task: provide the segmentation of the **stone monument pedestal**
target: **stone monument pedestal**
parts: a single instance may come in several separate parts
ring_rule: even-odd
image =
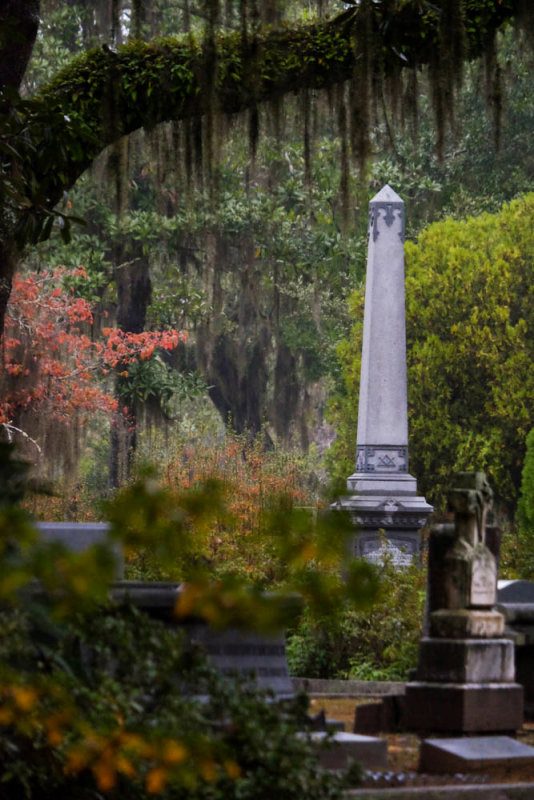
[[[419,648],[419,662],[415,680],[407,684],[404,708],[404,722],[410,730],[441,732],[512,732],[521,727],[523,716],[523,687],[515,682],[514,645],[510,639],[500,638],[465,638],[461,634],[456,638],[426,637],[421,640]],[[494,612],[500,623],[502,628],[502,616]],[[457,620],[453,618],[453,626],[456,631]],[[495,619],[491,619],[491,624],[495,626]],[[477,627],[471,624],[465,627]]]
[[[523,687],[515,683],[505,684],[501,682],[487,683],[445,683],[414,681],[406,685],[405,713],[402,726],[411,731],[463,733],[492,732],[513,732],[521,728],[523,717]]]
[[[423,497],[417,495],[416,479],[407,474],[398,474],[390,476],[356,473],[347,479],[348,490],[355,493],[341,499],[338,504],[338,508],[347,511],[357,532],[354,541],[352,555],[373,562],[383,562],[386,556],[390,557],[394,565],[399,566],[409,565],[420,552],[420,533],[433,509]]]

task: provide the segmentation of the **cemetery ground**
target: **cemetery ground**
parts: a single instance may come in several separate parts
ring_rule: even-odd
[[[388,788],[448,786],[462,787],[469,785],[491,786],[502,783],[510,784],[531,782],[534,776],[534,770],[532,766],[497,768],[443,775],[418,773],[419,748],[423,738],[433,738],[426,735],[422,736],[408,732],[379,734],[387,740],[388,754],[388,764],[387,769],[380,771],[371,770],[363,782],[362,788]],[[357,706],[380,700],[369,695],[351,696],[341,696],[311,695],[310,700],[310,713],[315,714],[324,711],[326,717],[338,720],[344,724],[346,731],[353,731],[355,712]],[[524,721],[522,729],[517,732],[517,740],[534,747],[534,720]],[[534,797],[534,784],[531,788]]]

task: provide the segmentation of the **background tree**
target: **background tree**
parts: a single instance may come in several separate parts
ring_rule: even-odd
[[[267,439],[304,445],[320,437],[322,448],[333,434],[318,431],[327,392],[335,376],[333,348],[350,324],[343,300],[363,276],[366,191],[355,192],[353,208],[348,213],[347,190],[358,178],[347,157],[380,154],[372,180],[391,180],[407,199],[413,231],[446,206],[466,207],[474,195],[458,181],[459,168],[470,174],[453,137],[441,141],[442,163],[432,154],[432,106],[441,113],[449,101],[436,84],[432,61],[428,94],[422,93],[416,142],[397,132],[394,97],[402,88],[406,107],[425,83],[402,77],[414,43],[405,32],[411,4],[386,4],[349,10],[333,23],[318,21],[306,46],[328,48],[324,60],[317,50],[299,79],[292,71],[293,84],[304,87],[300,97],[284,106],[255,102],[263,92],[286,92],[281,70],[266,83],[268,69],[243,100],[253,110],[232,126],[226,124],[216,101],[204,108],[189,107],[188,60],[158,84],[166,57],[184,58],[193,40],[152,51],[137,41],[119,61],[101,50],[85,57],[105,72],[112,63],[118,72],[107,77],[126,91],[125,116],[117,111],[119,96],[107,97],[85,70],[69,61],[82,48],[182,29],[204,33],[205,58],[193,75],[202,94],[212,69],[217,91],[245,92],[241,62],[227,89],[224,60],[240,42],[246,56],[245,40],[228,33],[216,40],[220,50],[216,67],[207,58],[215,27],[231,32],[239,18],[229,3],[217,17],[217,8],[178,9],[164,2],[132,9],[121,3],[94,6],[43,4],[44,21],[23,86],[25,95],[55,97],[60,85],[76,104],[67,124],[55,99],[56,115],[39,114],[33,124],[40,133],[72,127],[64,149],[63,177],[81,154],[73,141],[80,134],[90,157],[99,148],[82,116],[98,136],[128,118],[128,103],[135,101],[137,117],[146,104],[147,126],[171,111],[157,106],[170,88],[186,105],[176,115],[204,114],[203,126],[183,120],[118,140],[93,163],[93,190],[87,178],[50,214],[41,202],[53,186],[22,203],[21,240],[47,235],[58,217],[69,246],[34,250],[29,262],[36,266],[46,260],[87,266],[98,326],[105,310],[125,332],[177,324],[192,331],[190,345],[117,379],[117,398],[132,420],[174,417],[165,398],[200,383],[194,370],[200,370],[219,413],[239,431],[255,433],[264,425]],[[459,30],[452,14],[440,21],[442,75],[452,76],[445,50],[459,31],[465,56],[490,47],[490,28],[520,8],[512,4],[485,11],[475,27],[469,25],[470,8]],[[270,59],[269,47],[282,44],[273,33],[264,38],[258,25],[270,15],[264,10],[247,18],[249,45],[259,49],[250,66],[261,68],[258,57]],[[136,424],[115,428],[112,469],[118,481],[120,446],[127,455],[135,442]],[[366,50],[369,70],[345,69],[346,45],[350,39]],[[330,99],[305,87],[340,80],[349,74],[352,83],[330,92]],[[52,83],[51,65],[59,48],[66,73],[51,92],[42,86]],[[73,208],[88,221],[87,229],[71,239],[68,218]],[[425,32],[437,31],[435,11],[428,7],[418,20]],[[489,123],[478,138],[478,153],[489,152],[493,134]],[[495,60],[487,60],[487,88],[497,89]],[[40,153],[35,167],[46,165],[49,184],[59,171],[48,170],[49,153]],[[386,17],[399,28],[385,37],[380,25]],[[480,77],[468,75],[480,104]],[[102,202],[102,180],[108,180],[110,202]],[[35,154],[27,134],[27,167]],[[376,101],[366,111],[365,86]],[[276,138],[256,141],[256,128]],[[284,9],[288,20],[298,12],[298,4]],[[333,125],[343,134],[338,143],[330,136]],[[20,120],[30,110],[18,106]],[[387,57],[374,51],[385,44]],[[283,40],[289,49],[296,43],[289,37]],[[228,137],[214,134],[228,127]],[[512,50],[500,43],[506,58]],[[509,191],[521,184],[517,175]],[[476,139],[469,131],[469,149]]]
[[[531,539],[534,528],[534,434],[532,428],[528,434],[526,440],[526,449],[521,482],[521,495],[519,500],[517,517],[520,532]]]
[[[39,468],[50,478],[57,478],[66,473],[74,481],[83,443],[97,416],[117,419],[126,414],[110,390],[110,376],[119,369],[123,380],[138,378],[145,364],[158,362],[152,357],[155,350],[165,353],[174,349],[188,337],[184,331],[126,333],[111,326],[95,332],[92,306],[84,297],[76,296],[75,288],[87,283],[87,274],[81,267],[70,271],[60,267],[52,271],[43,270],[38,274],[19,275],[15,278],[8,309],[0,375],[0,424],[9,441],[20,438],[38,452]]]

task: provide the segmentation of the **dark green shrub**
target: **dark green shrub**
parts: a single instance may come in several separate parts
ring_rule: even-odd
[[[509,578],[532,579],[534,575],[534,427],[526,436],[526,449],[521,478],[520,496],[518,501],[515,524],[506,526],[502,541],[500,565],[500,578]]]
[[[295,735],[302,728],[305,708],[301,698],[279,709],[267,694],[232,680],[225,680],[208,668],[200,651],[184,650],[179,633],[131,608],[105,609],[56,626],[37,607],[25,611],[1,615],[2,661],[17,669],[15,716],[9,724],[0,724],[0,757],[3,769],[3,790],[9,798],[96,798],[112,790],[113,798],[140,799],[157,790],[164,797],[188,800],[267,800],[273,796],[290,800],[333,800],[341,795],[340,783],[320,770],[310,744]],[[0,718],[7,722],[6,693],[13,692],[14,681],[4,670],[4,698]]]
[[[271,800],[336,800],[343,793],[340,780],[321,771],[310,741],[296,734],[304,725],[305,701],[301,698],[280,708],[269,695],[235,680],[225,679],[209,668],[199,650],[184,648],[179,632],[132,609],[106,606],[106,583],[112,574],[105,550],[97,549],[73,557],[55,546],[47,548],[35,542],[27,518],[11,503],[24,493],[17,485],[0,506],[0,761],[2,765],[0,796],[15,800],[31,797],[40,800],[101,800],[105,795],[120,800],[141,800],[154,793],[170,800]],[[176,532],[178,518],[156,487],[149,482],[130,508],[129,537],[135,539],[150,522],[158,524],[163,538]],[[236,602],[238,596],[252,614],[253,595],[231,595],[228,587],[197,585],[198,592],[208,592],[212,603]],[[203,497],[197,494],[189,498],[189,519],[205,518]]]
[[[526,450],[522,474],[520,494],[517,510],[517,520],[521,534],[534,538],[534,428],[532,428],[526,438]]]
[[[349,607],[334,619],[313,620],[305,614],[298,625],[289,634],[287,651],[291,674],[312,678],[345,678],[377,680],[402,680],[408,678],[410,669],[416,666],[418,645],[423,619],[426,578],[425,569],[416,565],[397,571],[388,563],[381,568],[379,576],[381,580],[378,599],[369,610],[359,611]]]

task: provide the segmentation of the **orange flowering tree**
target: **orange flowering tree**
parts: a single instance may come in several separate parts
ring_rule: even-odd
[[[204,559],[212,575],[222,576],[233,573],[263,587],[281,581],[284,569],[270,522],[272,515],[282,504],[289,508],[298,506],[301,513],[310,519],[318,513],[320,501],[309,482],[309,460],[297,454],[278,450],[266,451],[260,437],[252,438],[227,431],[215,442],[204,436],[189,437],[176,431],[172,452],[167,454],[160,471],[160,480],[167,490],[180,496],[206,485],[215,486],[217,503],[213,502],[208,524],[196,536],[195,547],[196,557]],[[135,578],[180,579],[183,575],[183,564],[168,558],[160,559],[154,547],[141,547],[130,550],[127,563],[130,576]]]
[[[126,333],[116,328],[103,328],[101,332],[95,329],[92,305],[85,299],[76,295],[73,282],[88,279],[83,267],[72,270],[58,268],[19,276],[15,279],[8,308],[6,330],[0,365],[1,375],[0,423],[10,440],[14,435],[27,436],[37,430],[36,442],[38,446],[39,433],[46,434],[42,421],[66,428],[85,425],[95,413],[113,414],[122,410],[105,377],[111,372],[126,374],[130,364],[149,360],[158,349],[171,350],[188,337],[185,331],[172,330]]]

